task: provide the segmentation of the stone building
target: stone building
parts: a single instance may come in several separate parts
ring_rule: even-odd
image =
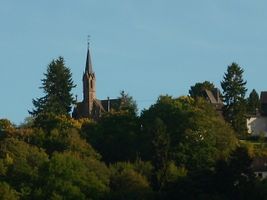
[[[81,102],[77,102],[72,114],[73,118],[77,119],[82,118],[92,118],[96,120],[100,118],[103,113],[108,112],[119,107],[121,103],[121,99],[111,99],[107,98],[106,100],[101,100],[97,99],[96,94],[96,76],[93,70],[92,62],[90,52],[89,46],[88,45],[86,63],[82,81],[83,81],[83,101]]]

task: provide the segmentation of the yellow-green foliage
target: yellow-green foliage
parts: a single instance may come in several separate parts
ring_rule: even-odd
[[[110,181],[111,193],[111,199],[148,199],[152,192],[150,185],[146,177],[137,172],[134,165],[128,162],[122,162],[114,164],[110,167],[111,169],[111,177]]]
[[[254,157],[255,156],[267,156],[267,143],[264,141],[254,141],[244,140],[240,140],[240,144],[246,146],[246,148],[247,148],[250,155]]]
[[[9,185],[5,182],[1,182],[0,180],[0,200],[18,200],[19,198],[19,193],[10,187],[10,185]]]

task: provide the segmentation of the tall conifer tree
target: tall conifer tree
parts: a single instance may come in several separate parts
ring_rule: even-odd
[[[244,70],[237,64],[233,63],[228,67],[227,71],[224,76],[224,80],[221,82],[221,86],[223,90],[223,99],[225,104],[224,109],[224,116],[226,120],[230,123],[236,132],[242,135],[246,133],[247,128],[246,127],[246,118],[245,116],[246,112],[245,99],[245,95],[247,90],[245,86],[247,82],[243,80],[243,74]]]
[[[58,59],[54,60],[48,65],[46,74],[44,73],[45,78],[42,81],[42,86],[39,88],[43,89],[45,95],[41,98],[33,99],[34,110],[28,112],[34,116],[36,116],[41,113],[50,113],[58,115],[68,115],[71,110],[71,107],[75,100],[71,91],[75,86],[72,79],[72,75],[70,70],[67,66],[66,68],[63,57],[59,57]]]

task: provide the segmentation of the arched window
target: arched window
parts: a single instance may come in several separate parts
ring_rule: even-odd
[[[91,89],[93,88],[93,81],[92,80],[90,81]]]

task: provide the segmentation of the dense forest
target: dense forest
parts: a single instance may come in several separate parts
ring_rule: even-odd
[[[33,99],[33,109],[29,110],[30,115],[23,124],[16,126],[7,119],[0,119],[0,199],[10,200],[17,199],[49,199],[53,200],[68,199],[185,199],[212,199],[216,200],[243,199],[267,199],[267,180],[258,179],[253,172],[251,165],[253,157],[266,154],[264,146],[257,148],[250,143],[244,119],[247,113],[252,113],[259,108],[259,98],[257,93],[254,89],[246,100],[246,82],[242,79],[243,69],[235,63],[228,67],[221,83],[223,91],[221,95],[224,105],[222,114],[217,111],[214,106],[201,96],[203,89],[215,89],[214,85],[208,81],[197,83],[189,89],[189,95],[180,97],[160,96],[156,102],[147,109],[138,114],[136,103],[132,97],[126,93],[121,94],[122,104],[110,112],[106,113],[97,121],[89,118],[77,119],[71,118],[70,113],[75,100],[71,91],[75,86],[72,80],[70,69],[65,66],[64,59],[60,57],[49,64],[42,80],[43,97]]]

